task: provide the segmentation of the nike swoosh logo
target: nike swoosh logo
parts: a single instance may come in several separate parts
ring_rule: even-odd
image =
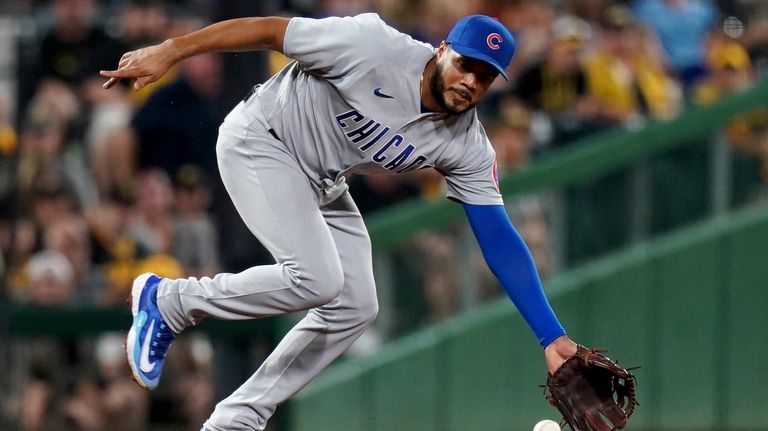
[[[148,373],[152,371],[155,367],[155,363],[149,363],[149,355],[150,345],[154,327],[155,321],[156,320],[152,320],[144,338],[142,344],[139,367],[143,372]]]
[[[381,87],[377,87],[379,88],[374,89],[373,93],[378,97],[387,98],[393,99],[394,97],[381,92]]]

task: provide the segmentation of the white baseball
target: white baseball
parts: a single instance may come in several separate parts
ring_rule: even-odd
[[[551,420],[545,419],[535,424],[533,431],[561,431],[560,425],[556,422]]]

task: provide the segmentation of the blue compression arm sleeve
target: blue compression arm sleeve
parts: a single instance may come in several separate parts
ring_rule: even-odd
[[[557,319],[543,291],[542,285],[528,248],[510,221],[503,205],[476,205],[464,204],[464,208],[487,264],[535,334],[541,346],[545,347],[557,338],[565,334],[565,331]]]

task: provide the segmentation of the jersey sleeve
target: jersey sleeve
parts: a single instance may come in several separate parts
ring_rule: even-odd
[[[284,54],[298,62],[304,70],[330,79],[370,68],[382,53],[381,47],[385,47],[386,41],[397,32],[385,24],[376,13],[368,13],[350,17],[331,17],[319,19],[296,17],[290,20],[284,38]]]
[[[475,121],[468,131],[462,151],[437,169],[445,176],[447,186],[446,195],[449,199],[466,204],[479,205],[499,205],[504,203],[499,189],[496,156],[491,144],[479,122]]]

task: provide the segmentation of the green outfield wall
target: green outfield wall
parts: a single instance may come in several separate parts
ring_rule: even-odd
[[[741,211],[726,219],[708,222],[564,274],[548,283],[547,290],[556,311],[573,338],[587,345],[611,348],[609,355],[620,359],[623,366],[642,366],[636,372],[639,379],[639,406],[627,430],[768,430],[768,372],[765,365],[768,354],[768,264],[768,206]],[[545,401],[541,387],[546,373],[541,350],[520,316],[506,299],[479,308],[447,324],[439,325],[391,344],[371,357],[350,359],[324,373],[294,400],[291,410],[294,431],[495,431],[530,430],[539,419],[559,417]]]

